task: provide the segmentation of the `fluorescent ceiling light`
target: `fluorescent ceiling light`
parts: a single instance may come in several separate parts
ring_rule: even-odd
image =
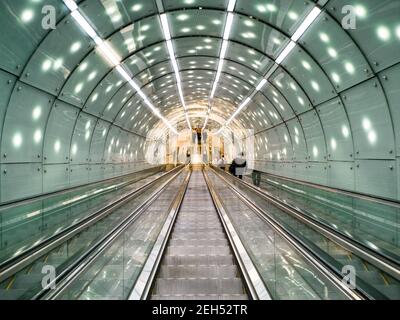
[[[93,40],[97,40],[97,42],[99,38],[97,34],[93,28],[90,25],[87,20],[83,17],[79,11],[74,11],[70,13],[72,16],[80,26]]]
[[[205,130],[206,127],[208,123],[209,117],[209,113],[207,113],[205,122],[202,129]]]
[[[169,54],[169,55],[175,59],[175,55],[173,47],[172,42],[171,40],[168,40],[166,41]]]
[[[312,10],[304,20],[302,23],[293,35],[291,39],[293,41],[297,42],[298,40],[305,32],[309,27],[315,20],[319,15],[321,13],[321,9],[317,8],[319,7],[314,7]]]
[[[212,98],[210,99],[214,98],[214,97],[216,90],[217,84],[215,81],[211,92],[210,98]]]
[[[244,108],[250,103],[251,99],[251,97],[247,97],[242,103],[232,116],[230,118],[227,122],[226,125],[229,125],[233,120],[241,111]]]
[[[71,15],[79,25],[86,33],[95,42],[100,53],[115,67],[117,71],[135,90],[143,100],[144,102],[159,119],[163,121],[168,128],[176,134],[178,133],[167,120],[163,117],[158,109],[153,105],[145,94],[135,82],[129,74],[123,67],[120,63],[122,59],[113,50],[109,45],[98,36],[96,32],[89,23],[78,10],[79,8],[73,0],[63,0],[65,4],[71,12]]]
[[[257,85],[256,89],[237,109],[234,113],[229,119],[226,123],[217,133],[217,134],[221,133],[224,128],[232,121],[251,100],[255,96],[256,92],[261,90],[265,85],[267,83],[267,79],[275,72],[278,67],[296,46],[296,43],[299,39],[316,19],[319,15],[321,13],[321,9],[317,7],[314,7],[307,16],[302,23],[297,29],[291,38],[291,40],[284,49],[279,55],[275,61],[276,63],[270,69],[267,73],[262,81]]]
[[[281,53],[276,60],[277,65],[278,64],[281,64],[282,62],[294,48],[296,45],[296,43],[292,41],[290,41],[283,51]]]
[[[246,97],[246,100],[242,103],[240,107],[239,107],[237,112],[239,112],[241,110],[250,103],[251,99],[249,96],[247,99]]]
[[[185,111],[187,111],[187,107],[185,102],[182,89],[180,85],[179,84],[178,89],[179,94],[181,101],[181,102]]]
[[[228,46],[228,42],[227,40],[223,40],[222,47],[221,46],[220,60],[223,60],[225,58]]]
[[[229,1],[227,9],[228,12],[232,12],[234,9],[236,4],[236,0],[229,0]]]
[[[187,107],[185,102],[182,88],[181,83],[181,79],[179,71],[179,67],[176,59],[174,50],[171,38],[171,34],[169,26],[168,19],[167,15],[165,13],[160,15],[161,22],[165,39],[167,44],[168,51],[176,79],[178,91],[182,105],[186,113],[187,113]],[[191,129],[190,123],[191,122],[187,121],[190,129]]]
[[[106,42],[102,41],[97,47],[98,49],[106,58],[113,66],[117,66],[120,64],[121,58],[110,48]]]
[[[233,23],[233,17],[234,19],[233,13],[228,13],[223,37],[224,40],[228,40],[229,38]]]
[[[170,40],[171,40],[171,35],[169,27],[168,20],[166,14],[161,14],[160,17],[162,25],[165,38],[167,41]]]
[[[274,64],[269,70],[265,76],[264,75],[265,79],[269,79],[272,74],[278,69],[278,65],[276,64]]]
[[[116,69],[124,79],[128,82],[130,82],[132,80],[128,73],[125,71],[121,65],[118,65],[116,68]]]
[[[219,61],[216,75],[211,92],[210,97],[210,99],[213,99],[220,79],[224,62],[224,58],[225,58],[228,46],[228,42],[232,27],[234,15],[231,12],[233,11],[236,4],[236,0],[230,0],[228,4],[228,8],[227,9],[228,13],[226,22],[223,36],[223,40],[220,53]]]
[[[258,85],[256,88],[257,91],[259,91],[264,87],[267,82],[266,78],[265,80],[264,78]]]
[[[71,12],[72,12],[78,9],[78,7],[74,0],[63,0],[65,5],[66,5]]]

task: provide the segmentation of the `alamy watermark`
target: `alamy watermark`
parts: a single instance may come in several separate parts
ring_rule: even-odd
[[[350,5],[346,5],[342,7],[341,13],[344,15],[341,22],[343,29],[348,30],[353,30],[357,28],[357,18],[359,11],[360,13],[360,8],[355,6]],[[46,5],[42,7],[42,14],[44,15],[42,19],[42,28],[46,30],[52,29],[56,29],[56,21],[57,23],[56,14],[56,8],[51,5]]]
[[[45,5],[42,9],[42,14],[44,15],[42,19],[42,28],[46,30],[52,29],[56,29],[56,21],[57,23],[56,14],[56,8],[53,6],[49,5]]]
[[[46,290],[50,289],[51,290],[55,290],[56,288],[56,269],[54,266],[50,265],[46,265],[42,267],[41,273],[44,274],[41,284],[42,285],[42,289]]]
[[[347,30],[352,29],[350,30],[355,30],[357,27],[357,13],[358,9],[355,7],[351,5],[346,5],[342,7],[342,11],[341,12],[344,16],[342,19],[342,25],[343,29]]]
[[[356,270],[354,266],[350,265],[344,265],[342,269],[342,283],[343,283],[350,289],[355,290],[356,288]]]

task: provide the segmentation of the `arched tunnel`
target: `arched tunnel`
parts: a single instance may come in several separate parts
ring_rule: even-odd
[[[203,300],[400,299],[400,85],[400,1],[393,0],[1,0],[0,5],[0,299],[156,299]]]

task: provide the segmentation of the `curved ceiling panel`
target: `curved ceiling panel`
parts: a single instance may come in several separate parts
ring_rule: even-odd
[[[18,181],[20,165],[25,164],[24,173],[31,174],[41,181],[40,186],[22,191],[23,197],[49,190],[48,184],[57,188],[99,180],[130,171],[125,163],[144,161],[146,136],[155,128],[182,130],[188,127],[204,127],[219,133],[225,130],[251,129],[256,142],[255,157],[258,169],[278,174],[395,199],[400,198],[399,182],[393,173],[400,169],[399,154],[400,125],[399,100],[400,27],[399,22],[400,3],[396,1],[292,0],[161,0],[92,0],[76,1],[50,0],[45,2],[56,11],[54,29],[43,27],[43,2],[3,0],[0,5],[0,49],[1,164],[6,172],[5,182]],[[346,4],[354,7],[356,28],[344,29],[342,9]],[[369,185],[364,182],[372,168],[388,180]],[[334,176],[339,169],[350,173],[348,180],[341,182]],[[1,201],[10,201],[13,197],[5,191]]]

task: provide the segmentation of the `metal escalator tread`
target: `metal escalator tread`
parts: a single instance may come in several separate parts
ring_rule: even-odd
[[[195,170],[192,175],[182,205],[171,234],[170,239],[154,283],[151,300],[244,300],[248,299],[246,292],[226,236],[213,203],[205,181],[202,172]]]

